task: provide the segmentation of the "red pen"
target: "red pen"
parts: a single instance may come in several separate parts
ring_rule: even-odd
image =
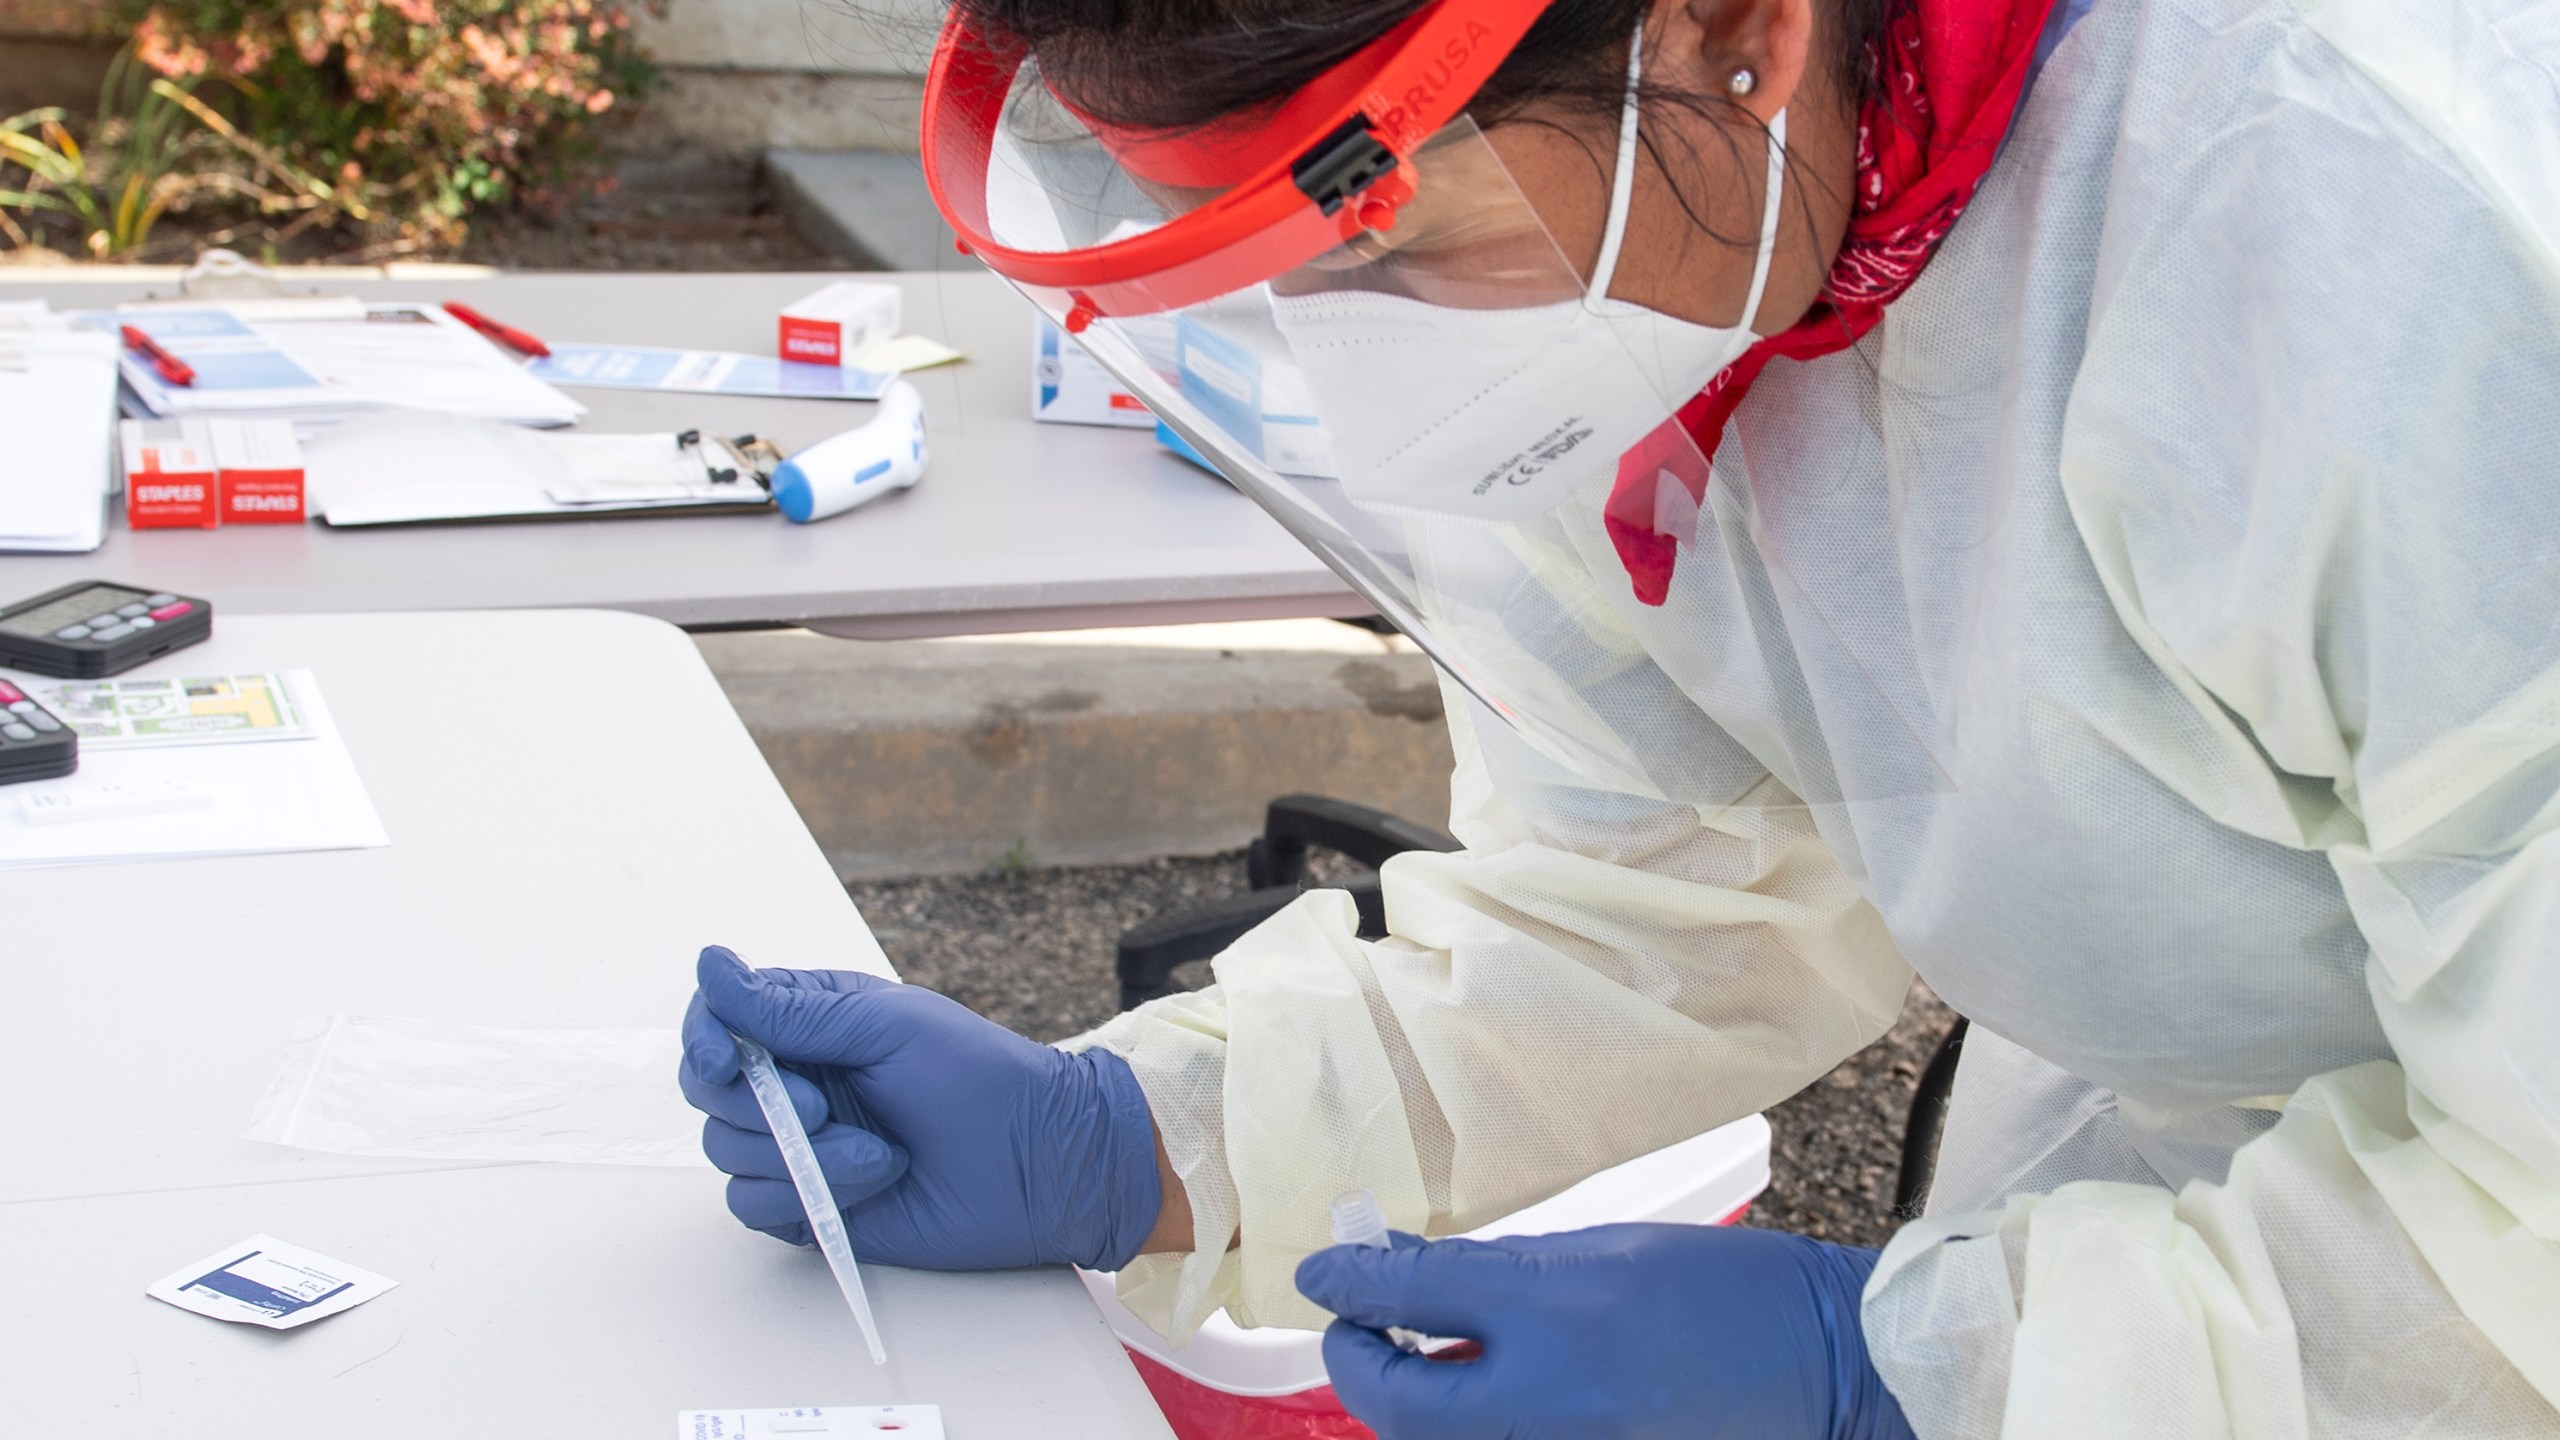
[[[546,357],[552,353],[543,341],[529,333],[501,323],[464,304],[447,301],[443,306],[449,314],[483,335],[531,356]]]
[[[123,324],[120,328],[123,343],[129,348],[147,357],[163,380],[176,386],[192,386],[197,374],[189,365],[161,346],[138,327]]]

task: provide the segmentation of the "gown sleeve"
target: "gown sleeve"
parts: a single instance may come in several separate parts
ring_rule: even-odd
[[[1395,856],[1381,873],[1390,936],[1360,941],[1355,910],[1343,892],[1311,891],[1214,960],[1214,987],[1141,1006],[1082,1038],[1130,1060],[1194,1209],[1196,1247],[1188,1254],[1143,1257],[1122,1273],[1121,1294],[1137,1313],[1182,1339],[1222,1304],[1239,1323],[1321,1326],[1328,1318],[1294,1290],[1298,1259],[1330,1243],[1327,1206],[1343,1190],[1369,1188],[1397,1229],[1461,1232],[1561,1190],[1591,1173],[1760,1110],[1786,1097],[1883,1032],[1898,1014],[1911,974],[1798,805],[1774,786],[1716,811],[1581,788],[1446,686],[1457,756],[1452,825],[1465,850]]]

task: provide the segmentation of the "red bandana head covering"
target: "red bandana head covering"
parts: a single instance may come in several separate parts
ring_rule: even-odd
[[[1812,309],[1790,329],[1760,341],[1622,458],[1605,513],[1607,528],[1642,603],[1660,606],[1667,596],[1680,542],[1688,538],[1709,479],[1698,457],[1712,457],[1728,420],[1759,373],[1775,357],[1807,360],[1848,348],[1875,326],[1885,306],[1909,288],[1965,207],[1997,154],[2021,98],[2052,0],[1907,0],[1893,6],[1879,45],[1869,48],[1879,85],[1860,110],[1854,208],[1841,249]]]

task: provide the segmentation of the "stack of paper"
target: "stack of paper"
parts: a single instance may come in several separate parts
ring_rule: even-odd
[[[121,359],[130,412],[151,417],[220,415],[283,418],[314,426],[382,409],[427,410],[532,426],[571,425],[584,413],[584,406],[525,371],[515,359],[435,306],[409,303],[361,303],[350,301],[267,302],[264,306],[139,306],[83,318],[103,327],[133,326],[194,371],[191,384],[171,384],[149,356],[127,351]]]
[[[82,735],[80,767],[74,776],[0,788],[0,869],[383,846],[389,840],[309,671],[295,670],[265,674],[125,678],[104,683],[10,676]],[[131,814],[101,806],[97,818],[60,819],[79,812],[78,796],[99,791],[178,797],[188,802]]]
[[[0,445],[6,445],[6,460],[0,463],[0,551],[94,551],[103,541],[116,415],[116,345],[108,336],[70,330],[40,302],[0,305]]]

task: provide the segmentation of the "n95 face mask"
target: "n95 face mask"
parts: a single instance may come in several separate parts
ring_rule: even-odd
[[[1460,309],[1394,294],[1357,290],[1272,296],[1274,321],[1292,349],[1332,443],[1345,494],[1358,503],[1393,510],[1516,523],[1543,513],[1589,482],[1613,478],[1618,458],[1758,340],[1748,323],[1759,307],[1776,246],[1783,169],[1785,116],[1771,122],[1765,205],[1749,291],[1740,321],[1730,327],[1699,326],[1607,295],[1628,222],[1636,147],[1639,37],[1631,52],[1629,83],[1601,252],[1583,298],[1515,308]]]

